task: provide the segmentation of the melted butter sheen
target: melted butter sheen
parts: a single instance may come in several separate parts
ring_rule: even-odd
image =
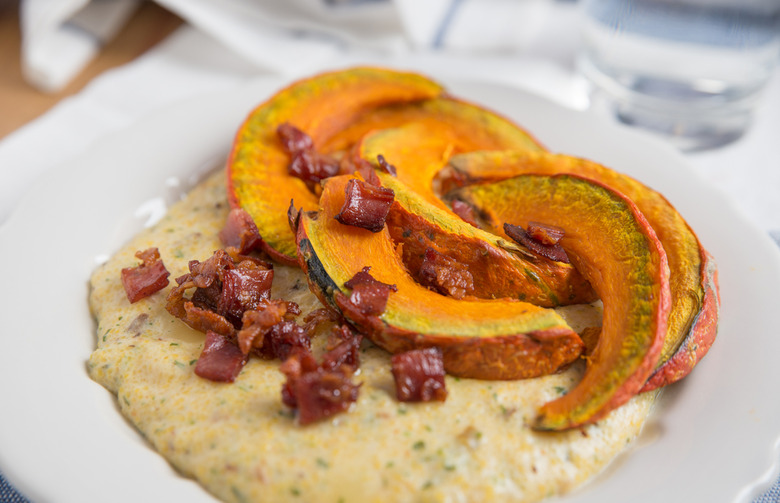
[[[652,396],[639,396],[598,424],[570,432],[537,434],[527,428],[538,406],[571,388],[583,371],[578,364],[560,374],[525,381],[495,382],[447,378],[448,398],[445,403],[403,404],[396,401],[388,354],[365,341],[361,350],[361,369],[354,381],[362,383],[359,400],[348,413],[308,427],[297,426],[293,413],[281,403],[280,390],[284,380],[277,363],[252,359],[233,385],[216,384],[196,377],[192,370],[202,348],[203,336],[168,315],[163,306],[168,289],[130,306],[120,283],[120,268],[135,264],[134,251],[157,246],[172,279],[186,272],[189,259],[205,260],[220,245],[216,236],[228,211],[222,174],[216,174],[197,188],[154,226],[144,231],[93,273],[90,306],[98,324],[97,347],[87,363],[91,377],[116,395],[120,410],[179,471],[198,480],[205,489],[224,501],[421,502],[497,501],[528,502],[568,492],[602,470],[638,434],[652,403]],[[300,269],[276,266],[273,296],[298,302],[305,313],[321,306],[308,289]],[[597,308],[569,308],[565,315],[569,322],[589,327],[599,317]]]

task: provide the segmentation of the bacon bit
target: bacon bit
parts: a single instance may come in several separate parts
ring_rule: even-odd
[[[432,248],[428,248],[426,252],[418,273],[418,277],[421,283],[444,295],[448,295],[457,299],[461,299],[467,294],[474,290],[473,276],[468,270],[467,266],[458,262],[450,257],[441,254]]]
[[[226,335],[233,334],[241,325],[241,320],[245,311],[254,309],[269,298],[273,274],[273,269],[268,269],[263,261],[249,258],[236,265],[230,255],[223,250],[217,250],[205,263],[194,260],[189,263],[190,273],[175,279],[178,286],[169,292],[166,308],[172,315],[182,320],[193,328],[205,332],[207,328]],[[185,296],[186,290],[196,289],[189,300]],[[227,330],[225,323],[232,325],[232,330]]]
[[[277,129],[277,134],[284,148],[291,157],[291,161],[288,167],[289,174],[303,180],[310,190],[314,191],[316,186],[321,180],[338,174],[340,169],[338,160],[326,155],[317,152],[311,137],[301,130],[289,123],[283,123]]]
[[[292,159],[288,169],[289,174],[303,180],[311,190],[324,179],[335,175],[339,173],[339,165],[338,161],[330,157],[311,150],[296,153],[292,155]]]
[[[274,326],[283,320],[288,311],[288,302],[281,300],[273,300],[263,302],[254,309],[243,312],[242,323],[242,327],[237,336],[239,347],[244,354],[248,354],[252,348],[259,349],[265,345],[265,336]]]
[[[294,235],[296,235],[301,214],[303,210],[302,207],[300,210],[296,208],[292,199],[291,198],[287,213],[288,223],[290,228]]]
[[[379,167],[385,172],[395,177],[397,176],[397,170],[395,166],[387,162],[383,155],[378,155],[377,160]]]
[[[330,322],[337,322],[341,317],[329,309],[321,308],[310,312],[304,317],[304,327],[309,334],[313,334],[314,332],[321,323]]]
[[[239,254],[246,254],[258,248],[262,242],[261,237],[255,223],[250,215],[243,208],[234,208],[229,213],[224,227],[219,233],[219,238],[226,247],[236,248]]]
[[[352,290],[348,301],[358,308],[364,315],[373,316],[378,315],[384,312],[390,291],[397,292],[396,285],[385,284],[377,280],[370,275],[370,267],[365,267],[343,285]]]
[[[196,287],[201,288],[209,287],[212,283],[221,279],[223,271],[233,268],[235,265],[232,259],[225,250],[216,250],[210,258],[203,262],[196,260],[191,260],[188,265],[190,271],[190,275]]]
[[[204,332],[212,331],[227,336],[235,336],[236,332],[234,325],[223,316],[211,310],[202,308],[197,306],[192,302],[184,302],[184,316],[179,318],[189,326],[197,331]]]
[[[431,348],[413,350],[394,355],[391,359],[392,371],[396,386],[396,394],[399,401],[407,402],[432,401],[444,401],[447,396],[444,378],[445,374],[441,349]]]
[[[527,231],[528,235],[533,239],[544,245],[554,245],[559,243],[565,232],[562,228],[535,222],[529,221]]]
[[[121,269],[121,280],[129,301],[133,303],[145,298],[166,287],[169,283],[168,277],[170,274],[164,266],[157,248],[150,248],[146,250],[136,252],[135,256],[143,262],[135,267]]]
[[[459,200],[453,200],[451,204],[451,208],[453,212],[463,220],[471,225],[475,227],[479,227],[476,218],[473,207],[467,203]]]
[[[274,274],[273,270],[264,269],[259,267],[251,261],[243,261],[235,268],[224,272],[222,280],[222,288],[216,312],[224,316],[236,326],[240,326],[242,316],[246,311],[257,309],[265,301],[269,299]]]
[[[288,122],[286,122],[278,126],[277,130],[277,134],[283,146],[287,153],[291,154],[314,149],[314,144],[310,136]]]
[[[273,325],[265,335],[262,345],[256,352],[264,359],[277,359],[282,361],[286,361],[292,353],[298,350],[310,351],[311,341],[309,336],[304,327],[299,325],[293,321],[284,320],[274,325]]]
[[[505,223],[504,228],[505,233],[512,239],[537,254],[552,260],[565,263],[571,263],[565,251],[559,244],[549,245],[544,244],[532,238],[524,228]]]
[[[349,161],[345,161],[346,166],[341,170],[346,174],[354,173],[356,172],[360,174],[367,184],[377,187],[381,187],[381,182],[372,164],[366,160],[359,157],[354,163],[349,163]]]
[[[218,382],[234,382],[246,362],[246,357],[240,350],[228,337],[212,331],[207,331],[204,347],[194,369],[195,374],[203,378]]]
[[[258,267],[264,269],[273,269],[273,263],[266,260],[262,259],[255,255],[249,255],[241,254],[237,248],[233,247],[226,247],[225,250],[232,260],[234,264],[240,264],[245,261],[250,261]]]
[[[347,182],[345,190],[346,195],[344,204],[336,218],[340,223],[367,229],[373,232],[378,232],[383,229],[390,207],[394,200],[394,192],[390,189],[372,185],[357,179],[352,179]]]
[[[362,335],[355,333],[346,325],[342,325],[333,328],[329,341],[329,347],[327,352],[323,356],[321,367],[326,370],[336,370],[344,367],[351,373],[355,371],[359,366],[359,349],[362,339]]]
[[[280,370],[287,376],[287,380],[282,389],[282,399],[285,404],[298,410],[298,422],[302,425],[310,424],[327,418],[347,410],[351,404],[357,400],[360,385],[356,385],[351,382],[350,376],[341,370],[327,370],[316,364],[316,361],[309,352],[299,350],[295,352],[281,365]]]

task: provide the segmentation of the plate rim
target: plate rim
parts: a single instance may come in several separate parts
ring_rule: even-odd
[[[66,162],[50,175],[36,183],[0,228],[0,270],[13,278],[21,278],[20,273],[2,269],[12,260],[20,258],[20,252],[7,244],[21,238],[21,229],[29,219],[29,214],[38,210],[48,201],[41,201],[41,194],[51,194],[61,184],[73,183],[73,176],[96,176],[100,181],[105,179],[94,172],[99,168],[89,164],[97,157],[114,155],[111,151],[113,147],[124,145],[123,152],[130,154],[125,145],[129,140],[139,135],[143,136],[151,131],[159,131],[161,125],[178,124],[193,117],[230,115],[230,119],[223,117],[219,134],[223,140],[206,142],[198,152],[211,151],[211,157],[204,162],[208,163],[230,146],[223,141],[227,137],[231,138],[239,123],[252,107],[264,99],[259,97],[264,92],[268,93],[289,83],[287,79],[273,77],[254,80],[233,91],[220,91],[172,105],[142,118],[121,131],[111,134],[100,144]],[[642,145],[666,159],[670,159],[684,167],[680,175],[684,180],[696,180],[698,193],[704,192],[707,198],[714,199],[721,207],[717,214],[729,213],[729,223],[743,225],[743,231],[755,245],[752,254],[761,253],[769,262],[768,270],[780,280],[780,253],[769,237],[742,214],[728,197],[689,167],[682,156],[660,141],[643,134],[600,119],[590,114],[565,108],[547,99],[513,87],[482,81],[455,80],[443,76],[442,80],[457,94],[464,90],[469,94],[475,89],[489,89],[494,96],[508,93],[524,105],[551,111],[555,114],[575,118],[573,121],[597,122],[599,128],[637,145]],[[9,481],[27,496],[37,501],[76,501],[69,492],[64,499],[59,499],[63,494],[54,487],[42,488],[37,482],[62,466],[58,463],[43,463],[44,472],[29,473],[29,469],[19,469],[13,458],[21,455],[19,441],[8,436],[7,425],[0,429],[0,469]],[[772,457],[768,468],[756,473],[733,497],[733,501],[747,501],[769,487],[780,468],[778,461],[780,454],[780,425],[774,433],[774,444],[765,446]],[[86,402],[94,401],[92,410],[106,412],[102,408],[107,400],[113,401],[112,395],[87,377],[86,382],[91,383]],[[213,501],[213,497],[187,478],[174,485],[174,490],[157,496],[174,495],[180,498],[186,494],[205,493],[204,501]],[[589,484],[582,489],[561,499],[567,501],[590,501],[593,487]],[[0,388],[0,401],[17,400],[16,406],[23,409],[26,404],[22,398],[23,393],[8,393],[5,388]],[[61,223],[66,220],[67,212],[54,216],[38,215],[34,222]],[[159,462],[152,462],[153,469],[149,473],[168,467],[166,474],[175,473],[164,459],[156,453],[152,452]],[[83,262],[87,257],[82,257],[82,262],[71,274],[63,277],[72,279],[83,271],[87,264]],[[70,210],[80,217],[90,217],[89,208]],[[115,250],[120,238],[116,237],[103,242],[104,248],[113,245]],[[159,186],[147,192],[150,197],[160,197],[161,190]],[[118,421],[106,422],[105,427],[120,428]],[[707,239],[714,232],[708,224],[704,234]],[[145,444],[139,443],[133,451],[149,449]],[[8,377],[8,370],[0,367],[0,377]],[[219,126],[210,125],[208,131],[196,136],[200,137]],[[125,204],[123,211],[127,220],[129,206]],[[779,410],[772,410],[775,420],[780,416]],[[232,129],[225,124],[237,120]],[[176,137],[169,141],[184,141],[183,137]],[[527,127],[537,137],[537,132],[534,127]],[[36,391],[41,393],[40,384],[36,383]],[[92,257],[97,254],[99,250],[91,250]],[[0,362],[7,362],[7,358],[0,357]],[[83,322],[84,311],[78,315]],[[89,424],[96,425],[94,416]],[[82,366],[82,378],[87,376]],[[87,278],[81,277],[82,287]],[[88,496],[100,493],[89,491]],[[81,303],[87,304],[85,295]],[[61,489],[63,481],[56,483]],[[194,158],[202,154],[193,153]],[[190,135],[194,132],[185,128]],[[710,363],[705,359],[702,365]],[[70,468],[66,473],[74,472]]]

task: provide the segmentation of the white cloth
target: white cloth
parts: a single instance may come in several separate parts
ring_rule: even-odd
[[[292,0],[156,0],[190,23],[147,55],[94,81],[80,94],[59,104],[48,114],[0,142],[0,224],[5,220],[24,192],[36,178],[66,158],[80,152],[103,135],[123,127],[146,114],[174,101],[233,86],[258,74],[274,74],[291,77],[351,61],[403,61],[404,66],[427,70],[431,65],[457,76],[477,77],[523,87],[571,107],[584,108],[589,104],[585,88],[572,69],[578,40],[577,11],[575,2],[545,0]],[[757,111],[755,125],[743,139],[725,148],[688,156],[693,167],[734,198],[736,206],[780,243],[780,143],[775,140],[780,124],[780,78],[776,77],[770,84]],[[138,0],[27,0],[22,3],[23,61],[37,83],[52,86],[75,71],[63,68],[84,63],[84,48],[72,50],[78,57],[62,55],[70,45],[55,46],[63,31],[76,24],[85,30],[98,27],[104,39],[119,26]],[[100,8],[105,22],[97,22],[98,12]]]
[[[523,48],[532,43],[545,23],[552,2],[546,0],[334,0],[155,0],[160,4],[216,39],[260,68],[283,74],[299,73],[350,48],[366,48],[396,53],[414,48],[452,48],[470,50],[501,50]],[[55,91],[61,88],[84,67],[106,41],[112,37],[138,5],[138,0],[26,0],[22,5],[23,50],[22,59],[25,74],[31,84],[45,91]]]

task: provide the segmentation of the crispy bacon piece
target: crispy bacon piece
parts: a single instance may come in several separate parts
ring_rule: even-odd
[[[394,200],[394,192],[390,189],[372,185],[357,179],[352,179],[347,182],[345,190],[346,198],[343,206],[335,218],[342,224],[364,228],[377,233],[383,229],[390,207]]]
[[[272,270],[259,267],[252,262],[247,260],[239,264],[236,268],[227,270],[223,273],[221,294],[217,308],[217,312],[224,316],[236,326],[240,326],[242,317],[246,311],[256,309],[265,301],[269,299],[274,274]]]
[[[309,334],[313,334],[319,325],[326,322],[334,322],[339,321],[339,316],[332,311],[326,308],[321,308],[309,312],[304,318],[304,327]]]
[[[282,143],[283,147],[291,157],[291,161],[288,167],[289,174],[299,178],[305,182],[310,190],[314,190],[315,186],[322,180],[339,173],[340,166],[337,160],[329,156],[317,152],[311,137],[301,130],[289,123],[283,123],[277,129],[277,135]]]
[[[280,370],[287,376],[287,380],[282,389],[282,399],[285,404],[298,410],[298,422],[302,425],[310,424],[327,418],[347,410],[351,404],[357,400],[360,385],[353,384],[348,373],[343,372],[343,366],[338,370],[327,370],[317,364],[313,356],[307,351],[297,350],[281,365]]]
[[[229,213],[224,227],[219,233],[219,238],[225,246],[235,248],[239,254],[246,254],[258,248],[262,242],[261,237],[255,223],[250,215],[243,208],[234,208]]]
[[[211,310],[199,307],[192,302],[184,302],[184,316],[180,318],[189,326],[197,331],[204,332],[212,331],[225,336],[235,336],[236,332],[234,325],[223,316]]]
[[[458,262],[450,257],[441,254],[432,248],[427,248],[418,275],[420,282],[425,285],[444,295],[448,295],[459,300],[474,290],[473,276],[468,270],[467,266]]]
[[[459,200],[453,200],[451,204],[451,208],[453,212],[461,218],[461,219],[475,227],[479,227],[476,218],[473,207],[467,203]]]
[[[377,160],[379,167],[385,172],[393,176],[397,176],[397,170],[395,166],[387,162],[383,155],[378,155]]]
[[[396,386],[396,394],[399,401],[409,402],[430,401],[444,401],[447,396],[444,378],[445,374],[441,350],[437,348],[426,348],[413,350],[394,355],[391,359],[392,371]]]
[[[558,244],[545,244],[531,237],[526,230],[519,226],[504,223],[504,231],[510,238],[537,254],[552,260],[565,263],[571,263],[564,249]]]
[[[528,236],[544,245],[554,245],[559,243],[565,232],[562,228],[544,224],[537,222],[529,221],[527,229]]]
[[[269,331],[276,325],[283,321],[288,313],[288,301],[275,299],[263,302],[254,309],[244,312],[242,319],[242,327],[237,336],[240,349],[244,354],[248,354],[252,348],[259,349],[266,345],[265,338]],[[276,357],[276,355],[271,355],[271,358]]]
[[[303,180],[311,190],[324,179],[335,175],[339,173],[339,162],[331,157],[317,152],[313,150],[303,151],[293,154],[288,170],[289,174]]]
[[[197,288],[206,288],[216,281],[221,280],[222,274],[224,270],[232,269],[235,265],[232,259],[225,250],[216,250],[210,258],[203,262],[196,260],[191,260],[188,265],[190,271],[189,275]]]
[[[349,299],[349,302],[359,309],[364,315],[375,316],[384,312],[390,291],[397,292],[397,287],[393,284],[386,284],[375,279],[370,273],[370,267],[365,267],[343,285],[352,289]]]
[[[218,382],[233,382],[240,372],[246,362],[246,357],[235,344],[232,340],[225,336],[211,331],[207,331],[204,347],[194,369],[195,374],[203,378]]]
[[[194,329],[202,331],[209,329],[227,335],[232,335],[241,325],[244,312],[255,309],[262,303],[268,300],[273,277],[273,269],[266,269],[264,261],[252,259],[242,260],[237,266],[229,254],[223,250],[217,250],[205,263],[194,260],[189,263],[190,272],[176,279],[178,286],[169,292],[166,308],[172,315],[182,320]],[[186,290],[196,289],[189,300],[185,296]],[[226,322],[234,327],[230,331],[226,329]]]
[[[323,355],[322,368],[326,370],[336,370],[345,365],[350,372],[354,372],[359,366],[359,349],[362,339],[362,335],[355,333],[348,325],[334,326],[329,341],[329,350]]]
[[[282,361],[286,361],[292,353],[298,350],[309,351],[311,346],[311,340],[305,328],[292,321],[284,320],[275,324],[265,334],[262,345],[256,352],[265,359],[278,359]]]
[[[347,156],[343,162],[341,172],[345,174],[359,173],[365,181],[370,185],[378,187],[381,186],[381,182],[372,164],[368,161],[362,158],[353,159],[352,156]]]
[[[314,144],[310,136],[288,122],[286,122],[277,127],[277,134],[286,152],[291,154],[314,149]]]
[[[169,283],[168,277],[170,274],[165,267],[160,257],[158,248],[150,248],[146,250],[136,252],[135,256],[143,262],[135,267],[121,269],[121,280],[129,301],[134,303],[166,287]]]

